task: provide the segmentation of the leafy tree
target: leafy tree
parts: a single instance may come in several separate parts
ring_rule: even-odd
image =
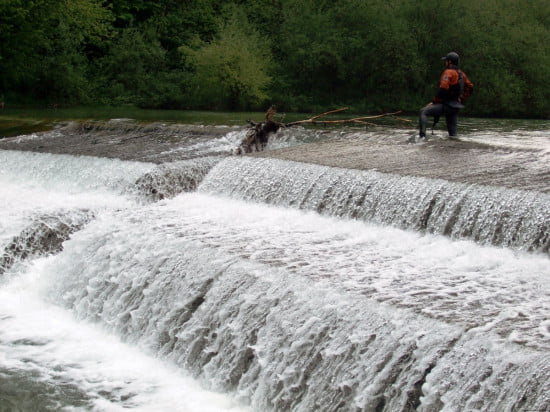
[[[395,1],[370,1],[352,0],[344,2],[319,2],[311,0],[285,1],[283,10],[282,37],[284,60],[282,67],[292,93],[311,96],[311,101],[332,105],[351,101],[362,108],[377,109],[384,107],[395,107],[409,92],[411,86],[418,82],[420,77],[414,67],[420,65],[416,49],[416,40],[411,34],[406,20]]]
[[[462,34],[464,59],[464,63],[470,72],[477,89],[476,95],[472,102],[476,111],[490,115],[507,115],[532,116],[538,113],[544,114],[550,97],[550,92],[547,86],[550,81],[550,56],[548,43],[540,40],[550,37],[549,14],[550,6],[548,2],[535,0],[527,8],[525,4],[507,0],[490,0],[483,4],[469,0],[465,11],[459,23],[464,29]],[[541,21],[541,15],[545,10],[547,19]]]
[[[104,6],[111,10],[115,19],[114,26],[118,28],[130,28],[135,27],[138,23],[146,21],[149,18],[160,8],[163,2],[143,0],[104,0]]]
[[[185,91],[189,82],[189,66],[178,49],[183,44],[188,43],[197,36],[205,40],[211,39],[216,29],[216,22],[214,16],[214,6],[210,0],[165,0],[160,2],[112,0],[107,3],[115,15],[117,32],[104,56],[98,60],[95,66],[94,77],[98,79],[97,92],[105,103],[120,104],[128,104],[133,103],[143,107],[164,108],[189,107],[185,98]]]
[[[86,52],[100,46],[102,42],[110,37],[111,14],[102,6],[100,0],[64,0],[56,2],[56,7],[51,7],[47,22],[46,41],[41,59],[40,96],[44,98],[48,97],[64,101],[86,101],[91,92],[91,88],[87,77],[89,65],[88,57]]]
[[[14,94],[18,89],[27,94],[32,90],[27,85],[35,79],[39,70],[39,62],[35,57],[40,49],[44,46],[45,39],[40,26],[41,11],[46,5],[47,1],[37,1],[30,4],[22,0],[7,0],[0,3],[0,73],[0,85],[2,94]]]
[[[98,72],[101,77],[101,83],[108,102],[116,105],[133,103],[147,107],[157,107],[162,106],[166,90],[174,85],[167,86],[170,76],[164,68],[166,51],[162,48],[153,30],[147,30],[127,29],[114,41],[109,52],[98,64]]]
[[[199,107],[213,109],[242,109],[257,108],[268,97],[265,91],[271,80],[268,72],[271,61],[269,46],[268,42],[256,31],[252,29],[245,14],[239,8],[231,8],[228,20],[221,23],[218,36],[212,42],[200,42],[194,47],[184,47],[180,49],[190,60],[194,68],[194,76],[192,81],[190,95],[191,101]]]
[[[363,107],[378,111],[397,108],[418,91],[418,85],[423,83],[423,72],[422,61],[418,53],[418,41],[411,32],[410,24],[403,12],[404,8],[399,1],[391,0],[364,2],[357,0],[346,3],[346,7],[338,10],[338,20],[343,21],[340,30],[343,34],[338,49],[343,50],[345,63],[343,71],[346,80],[350,85],[349,98],[363,101]]]
[[[5,75],[2,82],[4,90],[10,88],[12,94],[17,93],[39,99],[51,99],[67,101],[85,101],[89,89],[86,74],[88,67],[86,48],[98,45],[109,35],[111,14],[102,5],[100,0],[38,0],[30,2],[15,0],[8,0],[0,5],[1,18],[0,23],[6,30],[1,32],[0,69]]]

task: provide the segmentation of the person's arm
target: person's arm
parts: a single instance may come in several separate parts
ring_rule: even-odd
[[[464,84],[464,89],[462,95],[460,99],[461,102],[465,102],[473,92],[474,88],[474,84],[468,79],[467,75],[463,72],[462,72]]]

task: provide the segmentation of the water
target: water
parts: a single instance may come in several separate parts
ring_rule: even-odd
[[[0,150],[0,246],[8,258],[0,275],[0,410],[142,410],[146,411],[336,410],[546,410],[550,409],[550,270],[548,250],[549,199],[547,194],[490,186],[463,185],[440,180],[344,170],[272,159],[255,159],[230,156],[235,129],[210,140],[200,138],[167,150],[185,159],[159,165],[151,151],[150,162]],[[499,145],[528,145],[533,151],[548,144],[538,129],[521,133],[538,136],[530,141],[500,129],[483,138]],[[272,143],[281,147],[334,137],[301,129]],[[347,138],[367,138],[355,131]],[[474,130],[468,139],[480,139]]]
[[[142,196],[138,177],[145,178],[155,172],[154,165],[95,158],[74,158],[70,156],[11,152],[0,152],[3,170],[0,180],[0,235],[4,265],[0,265],[0,411],[57,410],[87,410],[110,411],[125,410],[162,411],[243,411],[248,409],[226,396],[207,390],[187,373],[147,351],[127,343],[107,331],[101,325],[80,321],[51,298],[51,287],[60,281],[59,276],[47,277],[44,269],[56,256],[44,257],[45,253],[58,251],[49,247],[52,233],[67,237],[94,219],[123,210],[133,210],[146,200]],[[21,253],[14,253],[14,244]]]
[[[384,174],[373,171],[360,171],[281,161],[276,159],[228,159],[218,165],[210,172],[201,186],[202,191],[226,194],[238,198],[315,211],[324,214],[359,219],[419,230],[448,235],[454,238],[470,238],[483,242],[546,252],[550,252],[550,196],[543,193],[452,183],[446,181]]]
[[[59,410],[90,410],[113,411],[133,410],[144,411],[242,411],[246,410],[225,396],[207,391],[180,370],[122,341],[96,325],[78,321],[68,312],[48,302],[45,298],[47,287],[41,268],[45,262],[37,261],[24,275],[3,286],[0,295],[0,349],[0,411]]]

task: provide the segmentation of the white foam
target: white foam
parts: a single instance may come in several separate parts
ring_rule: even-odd
[[[30,224],[34,217],[48,213],[57,212],[61,210],[82,209],[98,210],[122,208],[135,204],[131,199],[105,191],[85,191],[74,193],[68,193],[60,187],[56,190],[47,189],[37,185],[24,185],[8,182],[5,176],[0,176],[0,247],[8,239],[20,233],[23,228]]]
[[[127,187],[135,182],[138,177],[153,169],[155,165],[150,163],[135,162],[85,156],[76,156],[56,154],[12,151],[0,150],[0,175],[4,181],[28,186],[57,191],[62,191],[74,193],[81,193],[87,191],[108,191],[118,193],[123,192]]]
[[[222,250],[279,268],[356,293],[371,296],[375,299],[411,309],[448,322],[472,326],[490,323],[497,332],[514,340],[512,332],[520,334],[528,346],[550,348],[550,338],[541,335],[539,327],[547,320],[548,296],[546,292],[550,287],[550,263],[545,254],[529,254],[504,248],[480,246],[470,241],[454,241],[442,236],[427,235],[376,225],[342,219],[320,217],[315,213],[259,205],[193,193],[184,195],[162,205],[162,211],[155,205],[139,223],[143,225],[147,218],[157,222],[162,218],[165,225],[170,225],[172,235],[185,232],[186,239],[200,241],[209,247]],[[522,314],[510,322],[508,316],[503,316],[510,310],[520,310]],[[146,236],[159,236],[159,240],[167,236],[150,229]]]
[[[20,276],[0,288],[0,364],[6,369],[20,371],[32,371],[37,380],[54,385],[63,384],[76,385],[90,400],[89,409],[105,411],[152,411],[213,412],[228,411],[239,412],[248,410],[225,395],[206,390],[179,369],[144,353],[135,346],[121,341],[94,325],[77,321],[66,311],[45,301],[43,294],[50,281],[42,276],[42,267],[47,259],[41,259],[34,262],[25,275]]]

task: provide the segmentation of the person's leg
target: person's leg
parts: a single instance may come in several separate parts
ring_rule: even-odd
[[[447,129],[448,131],[449,137],[453,138],[457,135],[458,113],[459,110],[446,106],[445,109],[445,113]]]
[[[428,117],[439,116],[443,113],[443,104],[430,104],[420,109],[419,116],[419,131],[420,137],[426,137],[426,130],[428,122]]]

